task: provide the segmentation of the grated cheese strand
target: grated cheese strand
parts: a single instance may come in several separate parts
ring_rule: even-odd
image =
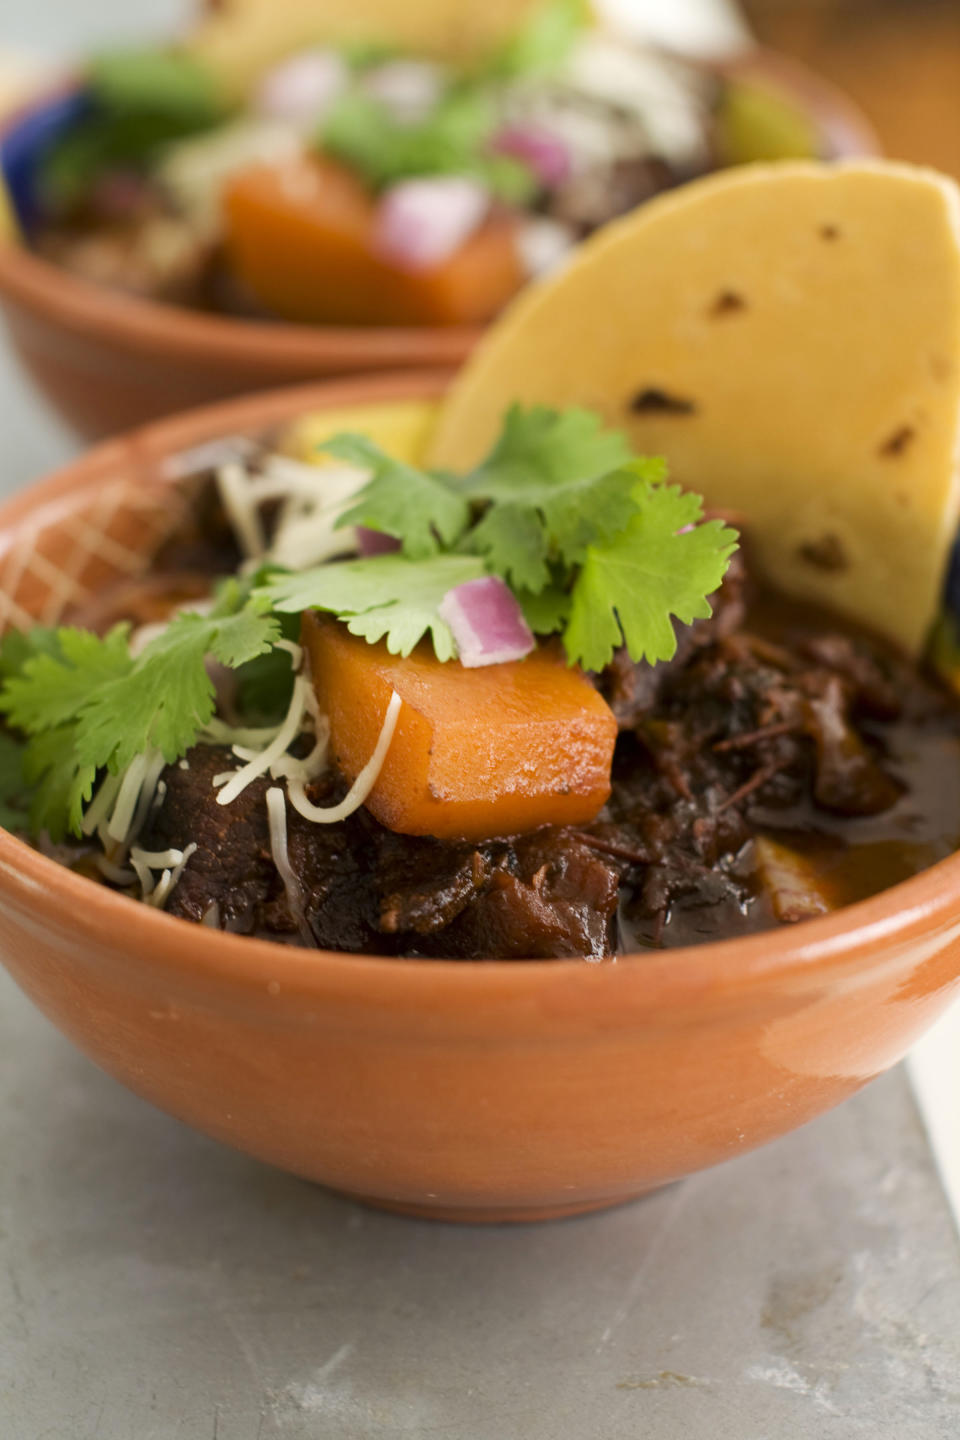
[[[321,717],[316,720],[316,739],[314,747],[310,754],[301,760],[289,755],[283,756],[271,766],[270,773],[273,779],[289,778],[302,780],[309,783],[319,777],[327,768],[330,728],[327,717]]]
[[[180,860],[170,869],[164,869],[162,877],[146,901],[157,908],[163,908],[179,882],[190,859],[198,847],[196,843],[192,843],[183,850]]]
[[[113,806],[120,789],[122,776],[106,775],[84,814],[81,829],[84,836],[91,836],[106,819]]]
[[[315,823],[336,823],[346,818],[360,808],[372,790],[380,773],[396,729],[402,705],[401,697],[393,690],[386,712],[382,728],[371,758],[359,773],[347,794],[339,804],[331,807],[317,807],[306,797],[304,781],[294,779],[288,780],[288,794],[292,805],[302,817]]]
[[[300,670],[303,662],[303,650],[302,646],[295,642],[281,638],[275,641],[275,648],[286,651],[292,656],[292,667],[295,673]]]
[[[129,887],[136,883],[138,878],[134,870],[112,863],[106,855],[95,855],[94,862],[99,871],[105,878],[122,887]]]
[[[246,745],[253,747],[262,746],[273,740],[282,728],[278,725],[257,728],[231,727],[217,717],[212,717],[205,726],[202,733],[203,737],[219,743]],[[181,768],[189,768],[189,764],[180,761]]]
[[[249,491],[248,475],[240,464],[232,462],[220,467],[217,473],[217,484],[220,498],[244,555],[249,559],[262,556],[266,547],[256,503]]]
[[[131,844],[137,839],[151,811],[161,786],[160,778],[166,763],[162,754],[158,749],[148,753],[146,768],[136,808],[126,840]],[[165,795],[166,788],[164,784],[163,789]]]
[[[147,852],[135,846],[131,853],[131,860],[135,858],[151,869],[163,869],[176,866],[183,860],[184,852],[179,849],[171,848],[165,851],[157,852]]]
[[[120,786],[115,807],[106,828],[108,837],[120,843],[125,843],[131,827],[148,765],[149,758],[147,754],[141,754],[135,757],[125,772]]]
[[[271,853],[276,867],[283,881],[293,916],[299,916],[302,911],[302,898],[300,886],[289,859],[286,811],[286,800],[283,790],[278,787],[271,787],[265,795],[269,821]]]
[[[155,887],[154,878],[149,866],[131,854],[130,862],[140,883],[141,891],[141,899],[146,902],[152,894]]]
[[[270,766],[284,754],[300,732],[306,707],[306,694],[308,683],[302,676],[295,680],[293,694],[287,716],[274,740],[253,759],[240,768],[220,790],[217,796],[218,805],[228,805],[240,795],[246,787],[261,775],[268,773]]]

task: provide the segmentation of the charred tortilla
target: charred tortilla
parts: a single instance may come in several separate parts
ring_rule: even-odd
[[[674,479],[702,493],[709,505],[736,509],[749,517],[754,556],[764,576],[791,595],[822,602],[918,653],[938,609],[945,567],[957,529],[960,414],[960,193],[952,182],[930,171],[876,161],[838,166],[791,163],[714,176],[659,199],[596,236],[560,275],[526,292],[491,331],[456,385],[443,411],[430,458],[439,467],[472,463],[485,450],[507,405],[515,401],[590,406],[627,432],[636,450],[667,456]]]

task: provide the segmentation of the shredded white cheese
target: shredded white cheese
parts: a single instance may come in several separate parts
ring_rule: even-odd
[[[140,882],[142,900],[156,908],[162,908],[180,879],[189,860],[198,848],[197,843],[190,843],[183,851],[172,848],[162,852],[148,852],[134,847],[130,853],[130,861]],[[155,869],[163,872],[156,883],[152,873]]]
[[[337,823],[353,813],[364,803],[377,781],[396,729],[402,705],[401,697],[393,690],[379,737],[371,758],[359,773],[347,794],[338,805],[330,807],[317,807],[306,797],[304,781],[295,779],[288,780],[288,794],[291,803],[300,815],[315,823]]]
[[[251,496],[247,473],[239,463],[231,462],[220,467],[217,472],[217,486],[223,506],[243,553],[248,559],[262,556],[266,548],[264,535],[258,512],[257,504]]]
[[[148,757],[145,753],[135,757],[124,773],[115,806],[107,826],[107,836],[120,843],[125,843],[131,827],[147,769]]]
[[[160,880],[151,894],[146,902],[157,908],[163,908],[179,881],[191,856],[195,853],[198,847],[194,842],[186,847],[178,864],[171,870],[165,869]]]
[[[275,642],[275,648],[288,652],[292,658],[292,666],[294,673],[299,672],[302,666],[304,653],[302,646],[294,642],[281,638]]]
[[[263,750],[239,769],[221,789],[217,797],[219,805],[228,805],[240,795],[247,786],[260,776],[268,773],[272,764],[281,758],[300,732],[307,707],[306,694],[309,682],[301,676],[295,680],[293,694],[287,716],[274,740]]]
[[[329,464],[316,466],[274,454],[263,461],[263,473],[252,473],[249,467],[233,461],[223,464],[216,473],[222,503],[245,558],[249,561],[268,556],[277,563],[292,569],[301,569],[349,551],[355,546],[355,533],[349,528],[337,529],[337,523],[349,503],[368,480],[370,472],[353,466]],[[282,502],[271,546],[268,552],[261,515],[265,503],[278,500]]]
[[[271,852],[276,867],[283,881],[291,913],[299,922],[302,918],[303,906],[301,889],[289,859],[286,802],[283,790],[278,787],[272,787],[267,791],[266,800],[269,823]]]
[[[131,844],[137,839],[156,802],[161,786],[165,795],[166,789],[165,783],[159,780],[165,766],[165,759],[159,750],[155,750],[148,755],[146,768],[134,816],[125,842]]]
[[[204,738],[216,743],[244,745],[256,748],[267,744],[276,737],[282,725],[255,728],[243,727],[232,727],[213,716],[206,724],[202,733]],[[189,768],[189,764],[181,763],[181,768]]]
[[[102,875],[113,883],[125,888],[134,885],[138,878],[136,872],[131,869],[112,863],[106,855],[95,855],[94,862]]]
[[[81,827],[83,835],[91,836],[106,819],[115,802],[121,786],[121,776],[107,774],[101,784],[86,810]]]

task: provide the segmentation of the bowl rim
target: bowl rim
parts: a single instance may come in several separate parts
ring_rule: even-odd
[[[149,346],[152,352],[170,360],[189,350],[197,361],[236,366],[315,365],[329,371],[336,365],[358,371],[409,365],[424,369],[460,364],[484,334],[484,326],[448,327],[330,326],[209,314],[169,303],[137,297],[80,278],[28,250],[17,230],[7,243],[0,243],[0,296],[19,303],[76,333],[90,334],[114,344]],[[822,135],[835,135],[837,157],[877,155],[881,150],[874,130],[855,102],[840,89],[795,59],[759,45],[732,56],[700,63],[703,68],[722,75],[767,78],[797,96],[813,116]],[[0,127],[0,146],[35,111],[78,90],[80,81],[70,75],[39,91],[5,117]]]
[[[347,994],[368,981],[407,1008],[449,989],[485,1000],[546,997],[559,983],[606,994],[610,984],[644,1008],[683,1002],[693,995],[744,990],[792,974],[853,966],[870,970],[863,950],[876,946],[887,956],[922,936],[960,934],[960,851],[873,897],[795,926],[682,948],[617,955],[615,963],[590,963],[582,958],[538,961],[413,959],[301,948],[196,926],[131,899],[71,871],[0,828],[0,894],[30,913],[45,902],[51,907],[46,926],[64,925],[105,953],[104,933],[112,934],[136,963],[145,959],[182,974],[282,988],[300,994]],[[35,516],[68,507],[75,495],[109,481],[119,470],[156,466],[163,458],[220,435],[266,428],[322,409],[441,398],[450,382],[449,374],[409,372],[310,383],[233,399],[157,421],[93,447],[43,479],[28,485],[0,506],[0,544]]]

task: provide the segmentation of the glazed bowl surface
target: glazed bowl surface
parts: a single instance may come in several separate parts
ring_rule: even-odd
[[[164,1110],[249,1154],[330,1187],[400,1210],[462,1220],[532,1219],[608,1206],[763,1144],[816,1116],[895,1063],[948,1003],[960,983],[960,855],[866,902],[800,925],[689,949],[620,956],[616,962],[454,962],[388,959],[291,948],[190,925],[89,882],[0,830],[0,955],[14,978],[51,1020],[103,1069]],[[234,402],[160,423],[105,444],[0,508],[0,624],[55,623],[111,582],[140,575],[180,514],[169,458],[220,435],[262,431],[310,411],[440,398],[443,376],[400,376],[322,384]]]
[[[194,406],[259,390],[332,376],[404,369],[454,368],[464,361],[480,337],[480,329],[321,326],[232,318],[131,297],[78,278],[32,253],[19,242],[0,243],[0,304],[12,342],[26,370],[57,411],[80,436],[93,440]],[[779,55],[758,50],[716,69],[722,75],[772,89],[808,113],[820,135],[824,155],[834,158],[878,153],[875,135],[855,106],[827,83]],[[41,96],[8,120],[0,132],[6,176],[45,124],[59,125],[78,100],[75,88]]]

